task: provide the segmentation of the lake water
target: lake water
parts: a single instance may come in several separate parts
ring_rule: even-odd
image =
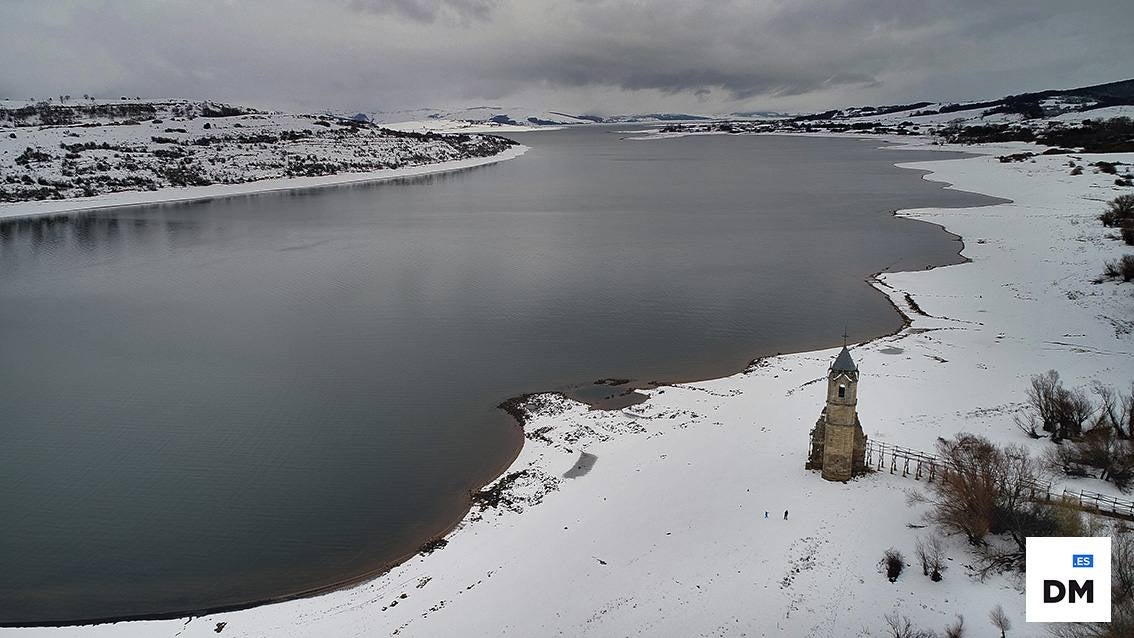
[[[514,423],[494,406],[510,396],[612,378],[685,379],[734,373],[757,355],[835,345],[845,327],[855,340],[893,331],[901,322],[886,300],[863,281],[870,272],[957,262],[958,241],[935,226],[890,217],[896,207],[985,205],[993,199],[943,189],[893,162],[949,158],[947,154],[876,149],[880,142],[792,137],[709,136],[631,142],[609,127],[513,136],[533,148],[520,159],[462,172],[385,183],[93,212],[60,219],[0,223],[0,623],[31,623],[159,614],[260,601],[356,578],[409,553],[462,517],[469,495],[512,460],[523,438]]]

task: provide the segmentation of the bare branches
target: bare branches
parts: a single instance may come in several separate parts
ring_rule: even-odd
[[[910,619],[896,611],[884,615],[884,621],[887,627],[886,637],[895,638],[937,638],[936,632],[929,630],[924,630],[914,627]]]
[[[945,562],[946,558],[943,539],[938,534],[931,534],[927,536],[918,537],[915,548],[915,553],[922,566],[923,574],[935,582],[942,580],[942,573],[946,568]]]
[[[991,610],[989,614],[989,619],[992,625],[1001,632],[1001,638],[1006,638],[1006,632],[1012,628],[1012,624],[1010,619],[1007,615],[1002,606],[999,604]]]
[[[1057,371],[1050,370],[1045,373],[1033,376],[1028,389],[1026,404],[1031,413],[1024,416],[1022,421],[1018,421],[1018,425],[1026,431],[1029,425],[1034,433],[1034,425],[1038,422],[1044,431],[1050,432],[1054,441],[1077,436],[1082,432],[1084,425],[1095,411],[1088,397],[1080,390],[1066,388],[1061,382]]]

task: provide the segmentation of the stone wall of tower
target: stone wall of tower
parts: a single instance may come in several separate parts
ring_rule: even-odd
[[[847,372],[843,373],[830,373],[828,380],[828,390],[826,401],[827,405],[848,405],[853,406],[857,404],[857,390],[858,374],[853,372]],[[844,397],[838,397],[838,390],[840,386],[844,386],[846,390]]]
[[[825,414],[820,416],[815,426],[810,433],[810,447],[807,462],[804,467],[811,470],[822,469],[823,463],[825,436]]]
[[[828,421],[825,426],[824,456],[822,470],[822,477],[827,480],[836,481],[845,481],[852,478],[854,466],[854,453],[856,434],[856,428],[852,426],[836,424]]]
[[[860,424],[857,423],[857,414],[856,416],[855,439],[852,457],[852,474],[856,475],[864,473],[866,469],[865,457],[867,438],[862,429]]]

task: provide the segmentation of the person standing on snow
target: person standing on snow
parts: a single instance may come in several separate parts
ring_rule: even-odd
[[[784,520],[787,520],[788,518],[788,510],[785,510],[784,515]]]

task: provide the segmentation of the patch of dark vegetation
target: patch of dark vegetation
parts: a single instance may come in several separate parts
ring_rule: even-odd
[[[1096,167],[1100,173],[1115,175],[1118,171],[1117,167],[1123,163],[1117,162],[1102,161],[1100,160],[1091,165]]]
[[[956,124],[943,128],[940,134],[947,142],[961,144],[996,143],[1017,141],[1026,142],[1033,142],[1036,138],[1035,133],[1028,127],[1020,125],[1001,124],[975,125],[968,126]]]
[[[923,316],[930,317],[930,315],[923,310],[916,301],[909,293],[905,293],[905,299],[907,303],[914,312],[918,314]]]
[[[1021,162],[1035,157],[1036,153],[1026,152],[1025,152],[1006,155],[996,158],[1002,163]]]
[[[418,554],[427,555],[444,548],[449,542],[445,539],[441,537],[429,541],[421,546],[418,551]]]
[[[256,112],[239,107],[223,104],[213,104],[207,103],[202,107],[200,115],[207,118],[228,117],[243,115]]]
[[[617,386],[624,385],[630,382],[630,379],[620,378],[606,378],[602,379],[599,379],[593,382],[596,385],[602,385]]]
[[[1134,279],[1134,254],[1127,254],[1115,260],[1111,260],[1104,263],[1104,277],[1111,279],[1120,279],[1124,282],[1129,282]]]
[[[882,562],[886,573],[887,579],[891,582],[896,582],[905,567],[905,559],[902,553],[894,548],[889,548],[884,552],[884,556]]]
[[[52,156],[38,148],[26,147],[23,153],[16,157],[14,161],[17,165],[26,166],[32,163],[50,161]]]
[[[529,393],[510,398],[501,403],[497,407],[512,416],[521,426],[525,425],[530,415],[552,407],[554,400],[563,396],[557,393]]]
[[[538,395],[534,393],[530,393],[510,398],[497,405],[497,407],[510,415],[522,426],[525,424],[528,418],[528,411],[526,408],[527,403]]]
[[[1037,134],[1035,139],[1037,143],[1049,146],[1081,148],[1084,152],[1113,153],[1134,151],[1134,120],[1128,117],[1120,117],[1103,120],[1085,120],[1077,126],[1054,126]]]
[[[539,440],[548,444],[553,444],[552,439],[546,435],[554,428],[551,426],[544,426],[525,433],[525,438],[532,440]]]
[[[481,512],[489,508],[496,508],[501,506],[510,507],[515,503],[508,491],[516,481],[526,476],[530,472],[526,469],[509,473],[497,481],[490,487],[477,491],[471,495],[471,505],[478,507]]]
[[[1119,236],[1126,245],[1134,245],[1134,194],[1124,194],[1116,197],[1107,203],[1107,207],[1097,218],[1106,228],[1119,228]],[[1114,268],[1107,268],[1107,276],[1122,276],[1122,270],[1120,262],[1114,262]]]

